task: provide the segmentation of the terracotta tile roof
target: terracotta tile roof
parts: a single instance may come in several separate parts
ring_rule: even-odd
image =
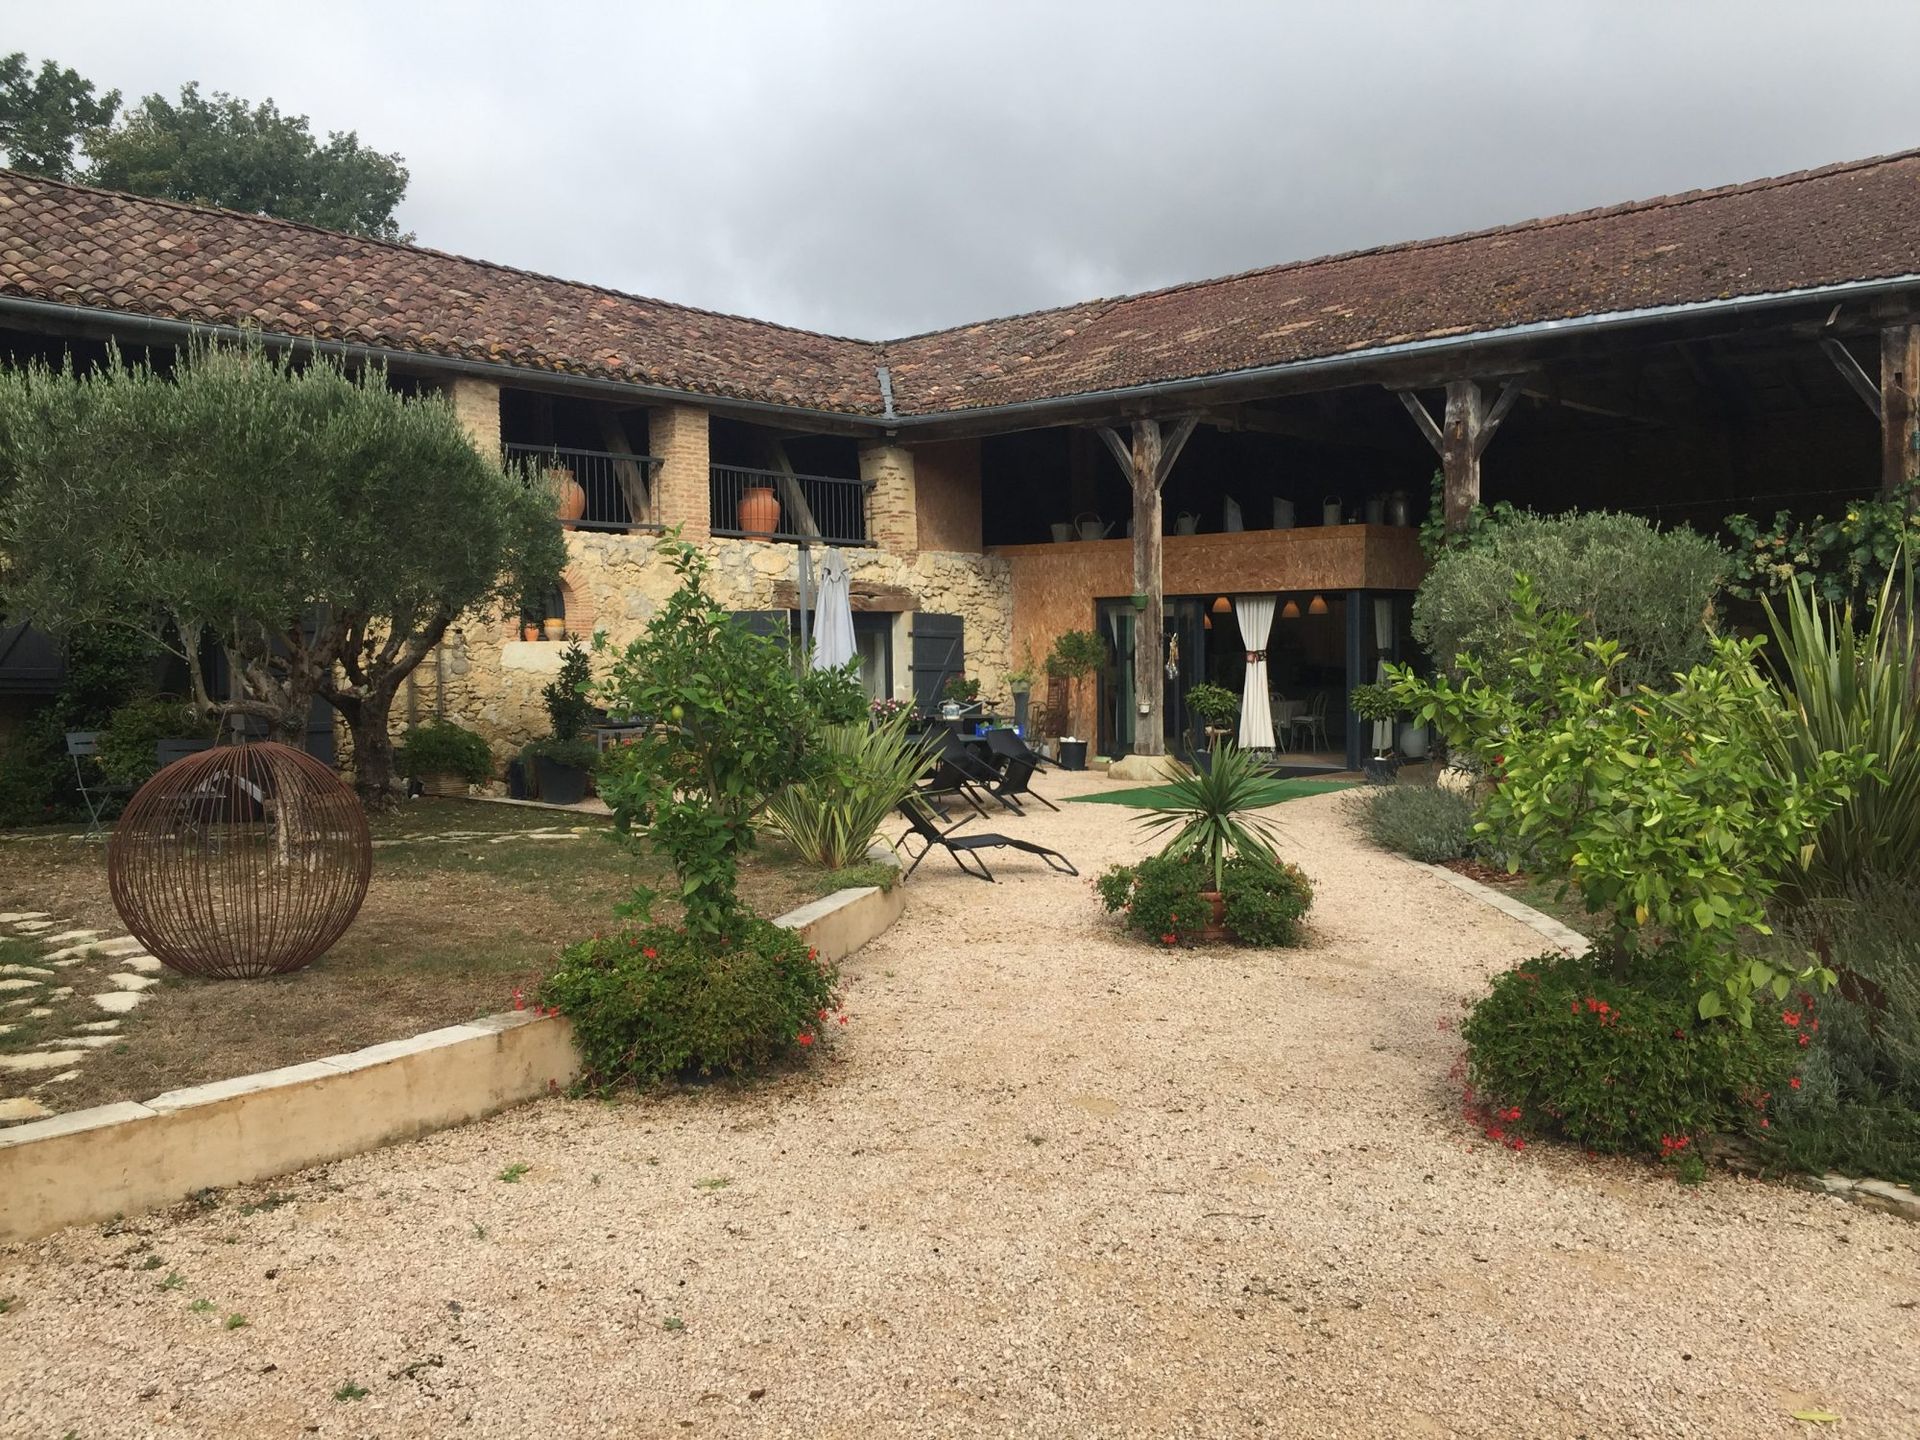
[[[119,194],[0,170],[0,292],[195,323],[253,325],[268,331],[810,408],[879,411],[871,345],[633,296],[413,246],[360,238],[286,221]]]
[[[880,413],[875,365],[888,365],[900,414],[942,413],[1206,376],[1549,320],[1920,273],[1920,151],[1753,182],[1303,262],[880,343],[837,338],[610,291],[425,249],[351,237],[288,222],[121,195],[0,171],[0,293],[185,321],[254,324],[268,330],[853,415]]]
[[[1404,342],[1491,331],[1533,322],[1920,273],[1920,150],[1743,184],[1609,207],[1451,237],[1366,250],[890,342],[884,349],[901,411],[950,410],[1064,396],[1320,358]]]

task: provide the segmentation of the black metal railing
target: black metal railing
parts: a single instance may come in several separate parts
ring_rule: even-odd
[[[563,522],[575,528],[618,531],[655,530],[661,528],[650,503],[660,462],[649,456],[509,443],[504,448],[508,459],[528,461],[554,492],[556,510]]]
[[[710,527],[714,535],[794,541],[806,540],[845,545],[868,545],[865,502],[868,485],[861,480],[712,465]]]

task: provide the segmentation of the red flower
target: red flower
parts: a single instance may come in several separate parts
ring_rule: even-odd
[[[1797,1090],[1801,1088],[1802,1082],[1800,1077],[1795,1076],[1790,1078],[1789,1082],[1790,1088]]]
[[[517,987],[512,992],[513,1009],[517,1010],[521,1010],[525,1009],[525,1001],[521,988]]]
[[[645,958],[651,960],[658,958],[657,952],[655,948],[650,946],[643,949],[642,953]]]
[[[1802,1017],[1799,1012],[1784,1011],[1781,1018],[1784,1024],[1790,1027],[1796,1027],[1800,1025]]]
[[[1165,933],[1161,938],[1164,945],[1171,946],[1177,943],[1177,936],[1172,933]]]
[[[813,1044],[814,1038],[811,1033],[805,1032],[801,1032],[797,1037],[798,1042],[802,1047],[807,1047]]]
[[[1511,1148],[1516,1151],[1524,1150],[1526,1142],[1521,1138],[1516,1137],[1511,1142]]]
[[[817,947],[810,946],[808,950],[808,959],[811,961],[817,961],[818,957],[818,952]]]
[[[842,1013],[838,1018],[838,1024],[845,1025],[848,1023],[849,1017]]]
[[[1798,1042],[1801,1047],[1806,1047],[1810,1044],[1809,1036],[1803,1032],[1798,1038]]]

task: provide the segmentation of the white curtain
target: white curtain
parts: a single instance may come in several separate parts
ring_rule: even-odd
[[[1390,599],[1376,598],[1373,602],[1374,624],[1377,654],[1375,682],[1385,682],[1387,657],[1393,651],[1393,604]],[[1391,719],[1375,720],[1372,725],[1374,754],[1385,755],[1394,747],[1394,727]]]
[[[1247,656],[1238,742],[1242,749],[1273,750],[1275,743],[1268,686],[1267,643],[1277,603],[1276,595],[1241,595],[1234,598],[1235,614]]]
[[[833,669],[844,665],[854,658],[855,646],[850,599],[850,574],[845,558],[837,549],[828,548],[822,556],[814,615],[813,651],[810,664],[816,669]]]

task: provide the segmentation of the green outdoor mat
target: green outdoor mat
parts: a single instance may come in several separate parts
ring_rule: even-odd
[[[1263,782],[1259,804],[1263,806],[1312,795],[1348,788],[1358,782],[1335,780],[1273,779]],[[1169,807],[1172,790],[1167,785],[1136,787],[1102,793],[1065,797],[1073,801],[1115,804],[1148,809],[1164,809]]]

